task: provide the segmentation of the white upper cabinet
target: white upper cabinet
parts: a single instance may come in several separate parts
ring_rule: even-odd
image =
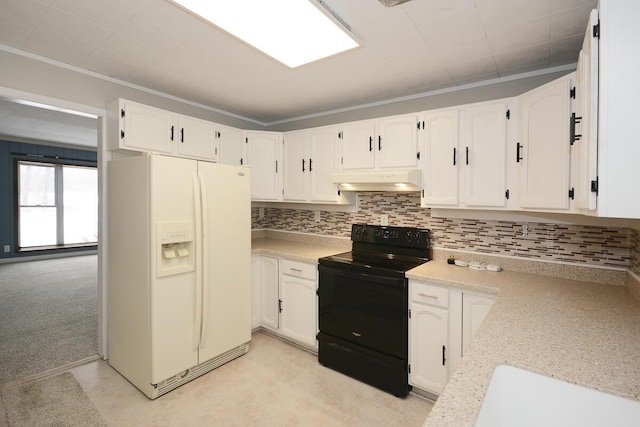
[[[284,134],[283,150],[283,201],[304,202],[307,200],[307,186],[305,179],[309,169],[309,161],[310,157],[307,156],[307,147],[309,139],[307,130],[293,132],[288,132]]]
[[[331,174],[335,171],[337,163],[337,138],[336,127],[332,126],[301,131],[290,132],[284,133],[283,153],[283,200],[294,202],[325,203],[337,203],[340,199],[337,187],[331,180]]]
[[[459,113],[457,109],[430,111],[424,114],[424,140],[425,151],[422,164],[424,189],[422,201],[422,206],[454,206],[458,204],[458,174],[459,154],[458,150],[459,138]]]
[[[375,140],[376,160],[376,166],[380,169],[414,168],[418,167],[418,132],[419,120],[417,114],[405,115],[381,118],[376,121],[376,129],[377,135]]]
[[[185,157],[201,158],[215,160],[217,156],[217,142],[215,138],[216,129],[214,123],[186,116],[178,115],[177,141],[176,143],[178,155]]]
[[[281,172],[282,166],[281,155],[282,133],[276,132],[252,131],[245,132],[245,142],[247,145],[247,152],[248,164],[251,169],[251,194],[252,200],[279,201],[282,197],[281,184]]]
[[[337,185],[332,182],[331,178],[331,174],[337,170],[338,162],[338,144],[336,126],[330,126],[312,129],[309,131],[308,149],[307,151],[309,159],[307,180],[308,184],[308,197],[309,201],[313,202],[334,203],[342,200],[339,195]]]
[[[215,135],[217,143],[217,161],[220,163],[234,165],[242,165],[246,163],[246,145],[243,140],[243,131],[239,129],[221,125],[217,125],[216,133]]]
[[[345,171],[378,169],[380,170],[389,169],[418,168],[418,114],[408,114],[358,122],[345,123],[337,126],[341,152],[341,170]]]
[[[463,202],[465,206],[483,208],[505,207],[508,199],[507,172],[507,122],[512,115],[507,102],[492,102],[461,108],[462,130],[460,149],[460,164],[463,186]]]
[[[175,156],[221,162],[221,148],[228,154],[228,164],[239,164],[242,154],[236,151],[242,149],[242,130],[156,108],[119,98],[108,106],[107,127],[107,143],[110,150],[127,150],[170,154]]]
[[[638,121],[637,95],[640,94],[640,57],[637,53],[637,48],[640,44],[640,26],[637,21],[640,14],[640,2],[636,0],[599,0],[599,21],[596,28],[591,27],[591,35],[595,31],[597,38],[586,43],[591,45],[592,60],[597,40],[598,50],[598,91],[592,85],[591,104],[597,104],[594,95],[598,94],[597,109],[597,176],[594,188],[597,192],[597,215],[607,217],[632,218],[640,218],[640,194],[637,183],[640,182],[640,168],[637,163],[640,158],[640,145],[635,127]],[[590,132],[595,128],[591,122]],[[586,133],[583,125],[582,134]],[[590,111],[588,107],[582,110]]]
[[[374,169],[375,165],[375,153],[373,145],[373,141],[375,133],[375,125],[373,120],[357,122],[343,124],[339,126],[338,135],[340,143],[341,157],[341,169],[345,171]]]
[[[570,96],[572,74],[553,81],[519,96],[519,135],[517,143],[516,158],[519,169],[519,199],[521,208],[537,210],[567,210],[571,207],[569,203],[570,177],[570,144],[569,140]]]
[[[175,146],[177,127],[177,114],[122,99],[113,102],[108,108],[108,143],[111,150],[123,149],[170,154],[176,150]]]

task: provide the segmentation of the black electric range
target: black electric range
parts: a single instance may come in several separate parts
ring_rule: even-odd
[[[352,251],[326,257],[319,259],[319,352],[318,357],[321,364],[398,396],[406,396],[410,389],[408,382],[408,283],[405,272],[428,261],[430,238],[430,230],[407,227],[396,227],[354,224],[351,231]]]

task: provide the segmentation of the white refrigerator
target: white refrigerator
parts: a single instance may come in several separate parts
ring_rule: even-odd
[[[251,335],[250,267],[251,263],[250,168],[149,154],[112,160],[108,164],[108,307],[109,363],[147,396],[153,399],[248,352]]]

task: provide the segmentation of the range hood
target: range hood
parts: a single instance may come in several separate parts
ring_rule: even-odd
[[[342,191],[374,191],[397,192],[416,192],[421,190],[421,171],[417,169],[409,170],[385,171],[362,171],[335,173],[331,174],[332,182],[338,184],[338,188]]]

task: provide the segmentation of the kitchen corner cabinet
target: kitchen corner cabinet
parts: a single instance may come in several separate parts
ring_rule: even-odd
[[[279,263],[277,258],[259,255],[252,255],[252,328],[263,326],[270,329],[277,330],[279,325],[279,311],[278,304],[279,282]]]
[[[495,300],[494,296],[463,289],[410,280],[409,284],[410,300],[409,341],[409,383],[416,388],[438,395],[443,389],[462,358],[463,355],[486,316]]]
[[[280,319],[279,332],[286,337],[310,347],[316,347],[317,322],[317,266],[309,264],[282,259],[280,263]]]
[[[283,337],[310,348],[317,349],[316,337],[317,333],[317,265],[260,255],[252,255],[252,285],[253,317],[256,321],[251,327],[263,327]]]
[[[574,75],[570,74],[523,94],[518,98],[519,106],[518,124],[519,128],[515,159],[519,169],[519,202],[522,209],[568,211],[570,207],[570,166],[570,131],[569,127],[570,111],[570,90]]]
[[[449,378],[449,373],[447,360],[448,356],[449,330],[449,292],[449,288],[413,281],[409,281],[410,300],[409,339],[409,383],[413,386],[438,395],[444,388]]]
[[[476,333],[495,301],[494,297],[480,295],[463,291],[462,296],[462,356],[463,356]]]
[[[247,146],[247,164],[251,169],[251,196],[252,200],[263,201],[278,201],[282,199],[281,178],[282,163],[281,158],[282,133],[277,132],[255,131],[245,131],[245,143]]]
[[[331,181],[331,175],[336,169],[338,156],[337,149],[337,127],[331,126],[300,131],[288,132],[284,134],[283,151],[283,201],[317,203],[336,203],[340,200],[337,186]]]

